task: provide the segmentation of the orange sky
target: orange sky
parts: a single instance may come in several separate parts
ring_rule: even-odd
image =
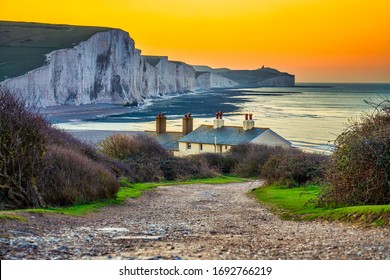
[[[208,65],[214,67],[228,67],[232,69],[255,69],[264,65],[295,74],[297,82],[390,82],[390,0],[355,1],[349,0],[169,0],[71,0],[64,1],[40,0],[0,0],[0,20],[7,20],[106,26],[115,27],[128,31],[136,43],[136,47],[142,50],[143,54],[158,55],[167,55],[173,60],[180,60],[192,64]]]

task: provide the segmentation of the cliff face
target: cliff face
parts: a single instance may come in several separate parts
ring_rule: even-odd
[[[196,79],[196,88],[199,90],[206,90],[211,88],[226,87],[232,87],[240,85],[236,82],[224,77],[220,76],[220,75],[208,72],[203,72],[205,73],[198,73]]]
[[[39,107],[68,104],[75,105],[94,103],[139,103],[150,97],[208,89],[218,87],[232,87],[241,85],[276,86],[294,86],[294,76],[270,68],[254,70],[245,70],[213,69],[209,67],[199,67],[207,72],[195,72],[195,68],[182,62],[169,61],[167,57],[142,56],[140,50],[135,49],[134,42],[125,31],[114,29],[107,29],[109,30],[97,33],[85,41],[78,44],[72,48],[59,49],[46,55],[46,64],[21,76],[4,80],[0,85],[7,88],[24,99],[27,104]]]
[[[261,86],[278,87],[287,87],[294,86],[295,84],[295,76],[293,75],[283,75],[279,76],[270,78],[267,79],[257,83],[257,85]]]
[[[144,98],[171,93],[195,91],[195,70],[190,66],[180,62],[171,62],[166,58],[159,61],[157,65],[152,65],[142,56],[140,51],[134,48],[134,42],[125,31],[117,30],[112,30],[96,34],[86,41],[79,44],[73,48],[55,51],[47,55],[47,61],[46,65],[31,71],[24,75],[3,81],[2,85],[19,94],[29,104],[39,107],[44,107],[54,105],[70,104],[75,105],[93,103],[112,103],[141,102]]]
[[[277,86],[295,86],[295,76],[284,72],[280,72],[279,70],[267,67],[263,67],[255,70],[231,70],[226,68],[222,68],[214,69],[207,66],[193,66],[196,71],[197,71],[200,85],[206,84],[208,77],[205,75],[199,75],[199,73],[209,72],[215,75],[216,78],[217,76],[215,84],[218,85],[219,83],[223,84],[230,83],[225,80],[221,80],[220,76],[221,77],[227,79],[231,83],[235,83],[235,85],[229,85],[232,86],[238,85],[243,86]]]

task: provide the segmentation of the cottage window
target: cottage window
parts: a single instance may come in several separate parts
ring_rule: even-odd
[[[200,151],[204,150],[203,149],[203,144],[200,144]]]
[[[220,150],[221,154],[223,150],[223,146],[221,145],[220,145]]]
[[[225,145],[225,150],[228,150],[228,145]]]
[[[191,143],[187,143],[187,150],[190,150],[191,148]]]

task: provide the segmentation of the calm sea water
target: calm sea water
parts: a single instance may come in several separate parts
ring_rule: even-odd
[[[173,98],[169,97],[149,101],[143,106],[129,109],[129,113],[115,116],[106,116],[82,122],[59,124],[63,129],[139,130],[147,130],[154,129],[155,125],[154,120],[157,113],[166,112],[168,119],[168,130],[175,131],[181,131],[181,117],[186,113],[191,112],[194,117],[194,128],[203,123],[212,123],[216,111],[224,111],[225,125],[242,125],[243,115],[247,113],[253,113],[257,126],[270,128],[292,142],[294,146],[317,151],[329,151],[335,138],[347,127],[349,119],[358,118],[363,112],[367,112],[372,108],[365,102],[370,100],[378,102],[384,98],[390,98],[390,84],[297,84],[297,87],[288,87],[224,89],[217,89],[202,93],[178,95]]]

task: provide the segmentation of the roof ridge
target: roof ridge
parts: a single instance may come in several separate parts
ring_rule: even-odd
[[[235,125],[224,125],[221,127],[228,127],[239,128],[243,128],[243,126]],[[266,130],[271,129],[267,127],[268,128],[264,127],[259,127],[256,126],[252,128],[256,128]],[[202,124],[199,126],[204,126],[213,127],[213,125],[211,124]]]

